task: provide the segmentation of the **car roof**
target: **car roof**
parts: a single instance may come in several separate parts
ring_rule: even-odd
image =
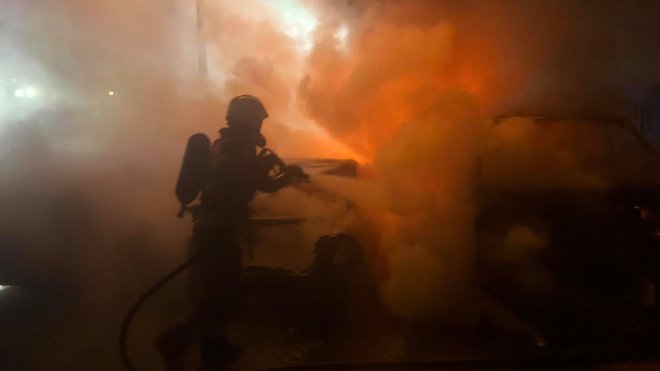
[[[626,119],[614,115],[610,115],[587,113],[547,113],[541,114],[519,113],[514,113],[510,114],[505,114],[494,116],[492,124],[497,125],[508,119],[517,118],[531,119],[536,122],[553,121],[584,121],[610,123],[623,127],[629,127],[631,126]]]
[[[592,122],[613,124],[629,132],[637,138],[643,145],[656,154],[656,150],[637,129],[631,124],[629,120],[619,116],[594,113],[549,113],[541,114],[519,113],[497,115],[493,117],[493,126],[496,126],[508,119],[519,118],[532,120],[537,123],[563,121],[571,121]]]

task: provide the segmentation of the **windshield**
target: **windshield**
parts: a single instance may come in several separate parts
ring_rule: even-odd
[[[660,21],[660,2],[600,0],[403,0],[2,0],[0,10],[0,370],[257,370],[287,367],[313,368],[570,368],[627,367],[643,360],[658,369],[660,334],[660,162],[654,144],[660,143]]]

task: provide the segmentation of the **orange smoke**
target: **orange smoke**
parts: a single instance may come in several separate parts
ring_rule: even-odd
[[[306,62],[305,76],[298,86],[297,97],[302,111],[331,134],[368,158],[374,158],[382,145],[388,142],[405,122],[433,111],[437,95],[451,89],[468,93],[483,106],[490,105],[495,99],[496,70],[501,58],[496,51],[499,44],[506,41],[483,36],[475,38],[467,27],[471,23],[463,13],[452,10],[439,9],[430,2],[360,2],[355,6],[362,9],[356,14],[328,16],[315,32],[316,42]],[[342,43],[336,35],[341,27],[348,28],[348,38]],[[326,13],[333,13],[322,7]],[[349,11],[343,8],[335,11]]]
[[[379,147],[390,139],[402,124],[428,105],[428,99],[420,94],[420,86],[435,90],[442,85],[443,67],[449,62],[452,30],[449,24],[439,24],[428,29],[421,29],[417,27],[397,27],[387,24],[376,24],[373,28],[351,39],[346,49],[342,48],[332,34],[337,30],[319,30],[319,40],[309,58],[308,73],[299,86],[298,92],[304,112],[325,128],[333,135],[340,138],[362,154],[373,157]],[[426,50],[422,49],[424,45],[435,45]]]
[[[340,23],[332,20],[316,31],[316,43],[307,61],[306,75],[297,88],[302,111],[337,138],[373,162],[376,175],[370,190],[353,190],[346,193],[378,227],[377,247],[387,277],[382,283],[382,296],[394,313],[407,318],[426,318],[444,314],[463,305],[469,296],[474,244],[472,179],[483,125],[477,93],[484,92],[485,76],[478,70],[479,64],[462,65],[457,61],[455,47],[456,27],[452,22],[440,18],[428,23],[405,22],[405,14],[419,11],[413,4],[388,2],[386,7],[371,6],[348,24],[349,36],[344,44],[335,37]],[[373,200],[372,194],[380,194],[380,199]]]

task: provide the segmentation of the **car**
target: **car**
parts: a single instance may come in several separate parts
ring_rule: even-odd
[[[660,271],[660,220],[656,216],[660,207],[660,157],[627,120],[618,117],[594,115],[516,115],[495,116],[477,171],[477,193],[479,212],[476,219],[477,243],[476,264],[480,286],[550,338],[569,340],[578,329],[597,337],[615,328],[621,331],[633,330],[634,322],[655,306],[654,294]]]

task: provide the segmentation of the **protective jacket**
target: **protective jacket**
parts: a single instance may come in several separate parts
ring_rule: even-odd
[[[210,156],[207,177],[201,193],[201,206],[197,222],[212,222],[212,219],[221,219],[225,221],[235,223],[247,219],[248,205],[255,195],[256,191],[263,187],[265,176],[259,168],[256,147],[265,145],[265,139],[261,134],[243,130],[239,127],[227,127],[220,130],[220,138],[213,143]]]

